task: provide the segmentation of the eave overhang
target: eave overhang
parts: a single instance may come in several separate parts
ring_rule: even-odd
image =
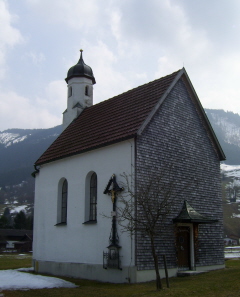
[[[213,129],[209,120],[200,101],[196,92],[186,71],[184,67],[183,70],[183,77],[186,81],[190,87],[189,91],[192,93],[192,99],[193,97],[196,101],[198,109],[199,107],[199,112],[200,112],[205,123],[205,126],[209,132],[211,138],[214,144],[218,154],[220,162],[221,161],[227,160],[224,152]]]
[[[51,158],[50,160],[41,162],[36,161],[35,165],[34,163],[34,169],[36,165],[37,166],[40,166],[49,163],[59,160],[63,159],[88,152],[94,150],[107,146],[111,145],[124,141],[131,139],[134,139],[136,134],[131,134],[125,137],[120,137],[114,140],[100,144],[95,146],[89,147],[85,149],[79,150],[72,153],[63,155],[56,158]],[[40,172],[38,168],[36,172],[34,170],[33,174]]]

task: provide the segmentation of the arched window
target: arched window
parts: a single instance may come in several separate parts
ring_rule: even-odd
[[[61,223],[66,223],[67,221],[67,208],[68,188],[68,184],[66,179],[65,179],[62,186],[61,209]]]
[[[92,224],[97,222],[97,175],[94,171],[90,171],[86,176],[85,185],[85,220],[84,224]]]
[[[72,89],[71,85],[68,89],[68,97],[71,97],[72,95]]]
[[[88,96],[89,96],[89,90],[88,86],[85,86],[85,95]]]
[[[90,211],[89,220],[92,221],[96,221],[97,219],[97,176],[95,172],[91,175],[90,184]]]

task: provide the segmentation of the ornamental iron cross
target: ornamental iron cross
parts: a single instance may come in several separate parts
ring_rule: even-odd
[[[112,228],[111,233],[109,238],[110,244],[110,245],[108,248],[111,246],[116,246],[114,247],[120,248],[120,246],[118,244],[118,238],[116,222],[116,203],[117,193],[123,191],[124,189],[123,187],[119,187],[119,186],[116,181],[116,177],[115,174],[113,174],[110,179],[104,191],[104,195],[105,194],[111,195],[111,199],[113,204],[112,219]]]
[[[104,191],[104,194],[108,194],[112,196],[111,197],[113,204],[115,203],[117,192],[120,192],[124,190],[124,188],[123,187],[119,187],[119,186],[116,181],[116,177],[115,174],[113,174],[110,179]],[[112,189],[111,187],[112,185]]]

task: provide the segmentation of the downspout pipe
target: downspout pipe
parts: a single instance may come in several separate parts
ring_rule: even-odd
[[[39,171],[40,167],[37,168],[37,166],[35,163],[34,166],[35,171],[31,173],[32,177],[34,177],[35,178],[37,173],[39,173]]]

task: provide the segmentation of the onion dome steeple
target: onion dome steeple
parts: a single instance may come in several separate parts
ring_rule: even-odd
[[[90,66],[86,65],[83,60],[82,54],[83,50],[80,50],[81,54],[80,53],[80,58],[77,64],[71,67],[68,71],[66,80],[67,84],[69,80],[70,79],[74,77],[84,77],[88,78],[92,80],[92,84],[95,84],[96,82],[94,77],[93,72]]]
[[[91,67],[90,67],[84,63],[82,55],[82,50],[80,50],[81,54],[80,53],[80,58],[77,64],[71,67],[68,71],[66,80],[68,89],[67,96],[67,108],[63,114],[63,130],[75,119],[79,116],[84,109],[93,105],[93,86],[96,82]]]

